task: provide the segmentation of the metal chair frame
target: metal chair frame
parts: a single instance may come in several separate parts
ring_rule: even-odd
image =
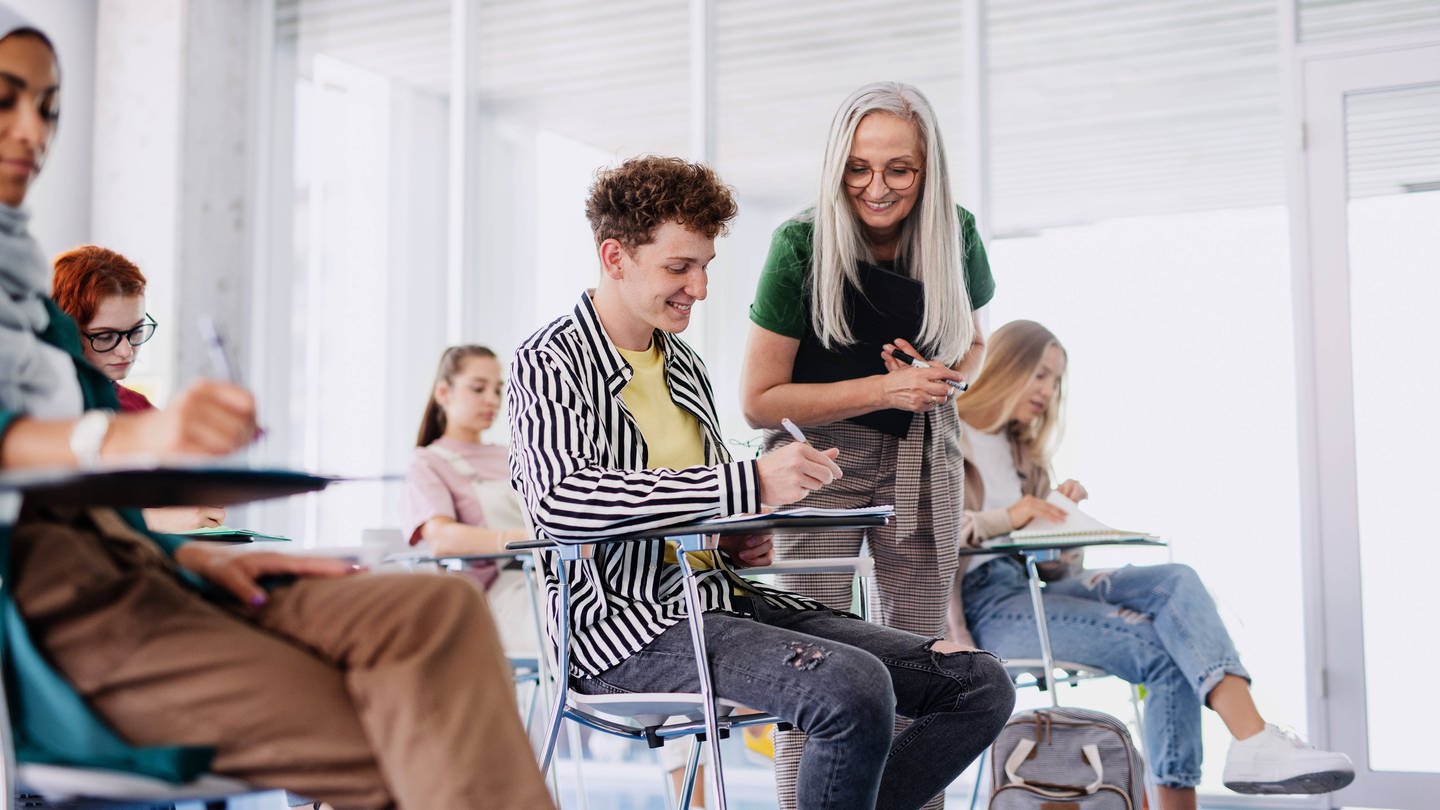
[[[1065,661],[1058,661],[1054,658],[1048,629],[1048,621],[1044,607],[1042,582],[1038,569],[1038,563],[1058,559],[1061,551],[1054,549],[1028,549],[1019,551],[1025,562],[1028,588],[1035,617],[1041,650],[1041,659],[1010,659],[1004,661],[1005,668],[1016,678],[1028,672],[1036,672],[1034,685],[1038,690],[1049,692],[1051,707],[1060,707],[1057,685],[1077,686],[1080,682],[1105,677],[1117,677],[1096,667]],[[1152,807],[1159,808],[1158,792],[1149,768],[1150,752],[1146,749],[1144,723],[1139,684],[1130,684],[1130,695],[1140,747],[1146,758],[1146,771],[1144,775],[1147,799]],[[970,809],[974,810],[984,778],[984,764],[989,752],[988,746],[977,760],[978,771],[975,785],[971,793]],[[1056,677],[1057,670],[1065,673],[1064,677]],[[1022,688],[1030,684],[1016,682]]]
[[[676,806],[688,808],[700,762],[702,740],[724,740],[734,728],[772,723],[787,729],[789,725],[772,714],[753,711],[737,712],[735,703],[715,699],[694,568],[688,558],[688,552],[712,550],[718,546],[718,534],[684,533],[665,537],[678,545],[677,558],[682,570],[682,586],[701,692],[684,695],[633,694],[621,696],[580,696],[569,689],[570,653],[570,618],[568,609],[559,611],[555,637],[560,640],[552,713],[540,759],[542,772],[550,769],[561,723],[567,718],[598,731],[644,742],[652,748],[681,737],[694,737]],[[874,569],[870,558],[832,558],[784,563],[738,570],[747,577],[776,573],[822,573],[849,572],[863,579],[858,590],[862,612],[867,609],[864,581]],[[634,538],[612,538],[581,544],[518,543],[510,547],[553,551],[561,605],[569,605],[570,587],[566,567],[576,561],[593,558],[596,545],[613,542],[631,542]],[[623,704],[684,697],[693,708],[683,722],[664,722],[664,717],[627,714]],[[707,801],[713,797],[713,807],[725,810],[724,773],[719,744],[708,745],[707,779],[710,784]],[[668,715],[687,713],[673,710]],[[626,716],[639,722],[625,722]]]

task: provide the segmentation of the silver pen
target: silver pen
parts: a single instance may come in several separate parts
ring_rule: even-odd
[[[230,382],[237,382],[222,338],[212,317],[208,315],[201,315],[198,319],[198,327],[208,352],[212,369],[220,379]]]
[[[788,417],[781,420],[781,425],[797,442],[804,443],[808,443],[806,437],[799,427],[791,420]]]

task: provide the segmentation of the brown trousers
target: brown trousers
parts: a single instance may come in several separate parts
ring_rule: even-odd
[[[540,808],[553,806],[520,723],[511,681],[483,595],[463,578],[411,575],[357,575],[333,579],[309,579],[275,589],[259,610],[229,609],[206,600],[177,581],[173,564],[154,543],[128,527],[113,511],[93,509],[84,512],[25,514],[13,533],[14,596],[37,645],[115,731],[132,743],[209,746],[217,751],[211,771],[267,788],[282,788],[344,808]]]

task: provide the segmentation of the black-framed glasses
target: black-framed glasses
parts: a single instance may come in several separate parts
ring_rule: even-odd
[[[93,351],[103,353],[114,350],[119,344],[122,338],[128,341],[131,346],[138,346],[144,344],[153,337],[157,324],[150,315],[146,313],[144,322],[129,330],[103,330],[85,334],[84,337],[88,340]]]
[[[894,191],[906,191],[914,185],[921,170],[914,167],[899,165],[888,166],[882,169],[874,169],[868,166],[858,165],[847,165],[842,174],[843,183],[850,188],[859,189],[867,188],[871,184],[876,173],[880,173],[885,186]]]

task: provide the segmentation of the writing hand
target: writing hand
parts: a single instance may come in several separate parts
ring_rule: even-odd
[[[199,380],[184,388],[165,409],[116,415],[101,452],[103,458],[145,455],[163,458],[199,455],[211,456],[228,454],[244,447],[252,441],[256,432],[254,398],[248,391],[230,383],[208,380]]]
[[[760,499],[763,504],[778,506],[801,500],[812,491],[821,488],[844,475],[835,461],[839,453],[838,447],[820,451],[807,443],[793,442],[763,455],[756,461],[760,482]]]

